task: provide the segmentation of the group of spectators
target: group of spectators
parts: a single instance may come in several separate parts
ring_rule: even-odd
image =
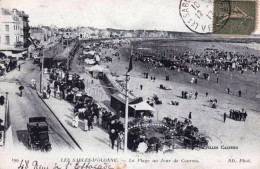
[[[230,111],[229,118],[233,119],[237,121],[243,121],[241,120],[246,121],[247,115],[246,111],[244,109],[240,110],[236,110],[232,109]]]
[[[0,75],[2,75],[6,72],[8,72],[16,68],[17,66],[17,60],[15,59],[1,59],[0,62]]]

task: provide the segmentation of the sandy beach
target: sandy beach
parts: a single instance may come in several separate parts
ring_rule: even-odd
[[[216,83],[216,78],[212,72],[212,69],[206,70],[206,68],[198,67],[192,67],[196,69],[212,74],[211,78],[209,81],[202,79],[198,79],[198,84],[191,84],[190,81],[193,76],[187,73],[169,70],[165,68],[158,68],[138,62],[133,62],[133,69],[130,73],[130,78],[129,87],[133,92],[135,96],[142,97],[145,101],[150,98],[155,94],[159,97],[162,102],[162,105],[155,105],[154,108],[159,111],[154,114],[153,120],[157,122],[157,114],[158,112],[158,120],[161,121],[164,117],[177,118],[181,120],[188,118],[189,112],[192,112],[192,124],[197,127],[202,132],[206,133],[213,140],[209,142],[210,146],[228,145],[233,146],[238,146],[240,150],[245,148],[256,149],[260,145],[257,141],[260,135],[258,131],[260,126],[259,105],[260,100],[255,98],[256,95],[259,91],[259,73],[254,75],[249,71],[243,74],[233,73],[232,82],[230,80],[231,73],[226,71],[221,71],[219,75],[219,83]],[[124,45],[119,50],[109,49],[102,49],[101,56],[112,56],[117,50],[120,54],[120,60],[113,56],[113,63],[101,63],[104,67],[108,67],[112,72],[117,74],[121,79],[126,71],[129,63],[128,61],[130,54],[132,48],[128,45]],[[225,111],[229,116],[229,110],[232,109],[241,110],[242,108],[247,111],[248,117],[245,122],[243,121],[237,121],[228,118],[224,124],[223,115]],[[194,97],[190,99],[181,99],[181,93],[183,91],[192,92]],[[216,109],[212,108],[209,99],[216,99],[218,100]],[[161,84],[171,88],[173,90],[163,90],[159,88]],[[169,105],[170,101],[179,101],[179,106]],[[149,78],[147,79],[143,78],[142,72],[149,72]],[[231,87],[231,92],[229,95],[225,92],[227,87]],[[242,90],[242,97],[238,97],[237,90]],[[165,78],[166,74],[170,75],[170,80],[166,82]],[[150,80],[150,76],[156,76],[155,82]],[[193,94],[197,91],[198,93],[198,97],[196,100]],[[143,90],[139,89],[141,84],[143,85]],[[204,94],[207,92],[209,93],[208,97]],[[248,87],[248,85],[252,85],[255,87]]]

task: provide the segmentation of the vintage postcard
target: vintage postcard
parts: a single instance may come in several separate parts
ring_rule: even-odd
[[[164,169],[260,169],[260,47],[259,0],[0,0],[0,169],[156,169],[160,168]]]

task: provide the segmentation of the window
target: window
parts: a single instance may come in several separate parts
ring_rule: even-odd
[[[6,44],[10,44],[10,37],[9,36],[5,36],[5,42]]]
[[[5,31],[8,32],[9,32],[9,25],[5,25]]]
[[[14,26],[14,31],[15,29],[15,24]]]

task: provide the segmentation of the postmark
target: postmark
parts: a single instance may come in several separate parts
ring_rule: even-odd
[[[249,35],[253,33],[255,31],[257,23],[257,0],[231,0],[230,3],[230,13],[229,15],[219,9],[224,6],[220,3],[214,3],[213,28],[215,34],[232,35]],[[221,29],[217,26],[221,25],[222,23]],[[225,23],[224,25],[222,24]]]
[[[230,10],[231,8],[229,0],[182,0],[180,1],[179,12],[181,17],[185,25],[192,31],[196,33],[203,34],[208,34],[212,33],[217,32],[225,26],[225,25],[228,21],[230,14]]]

